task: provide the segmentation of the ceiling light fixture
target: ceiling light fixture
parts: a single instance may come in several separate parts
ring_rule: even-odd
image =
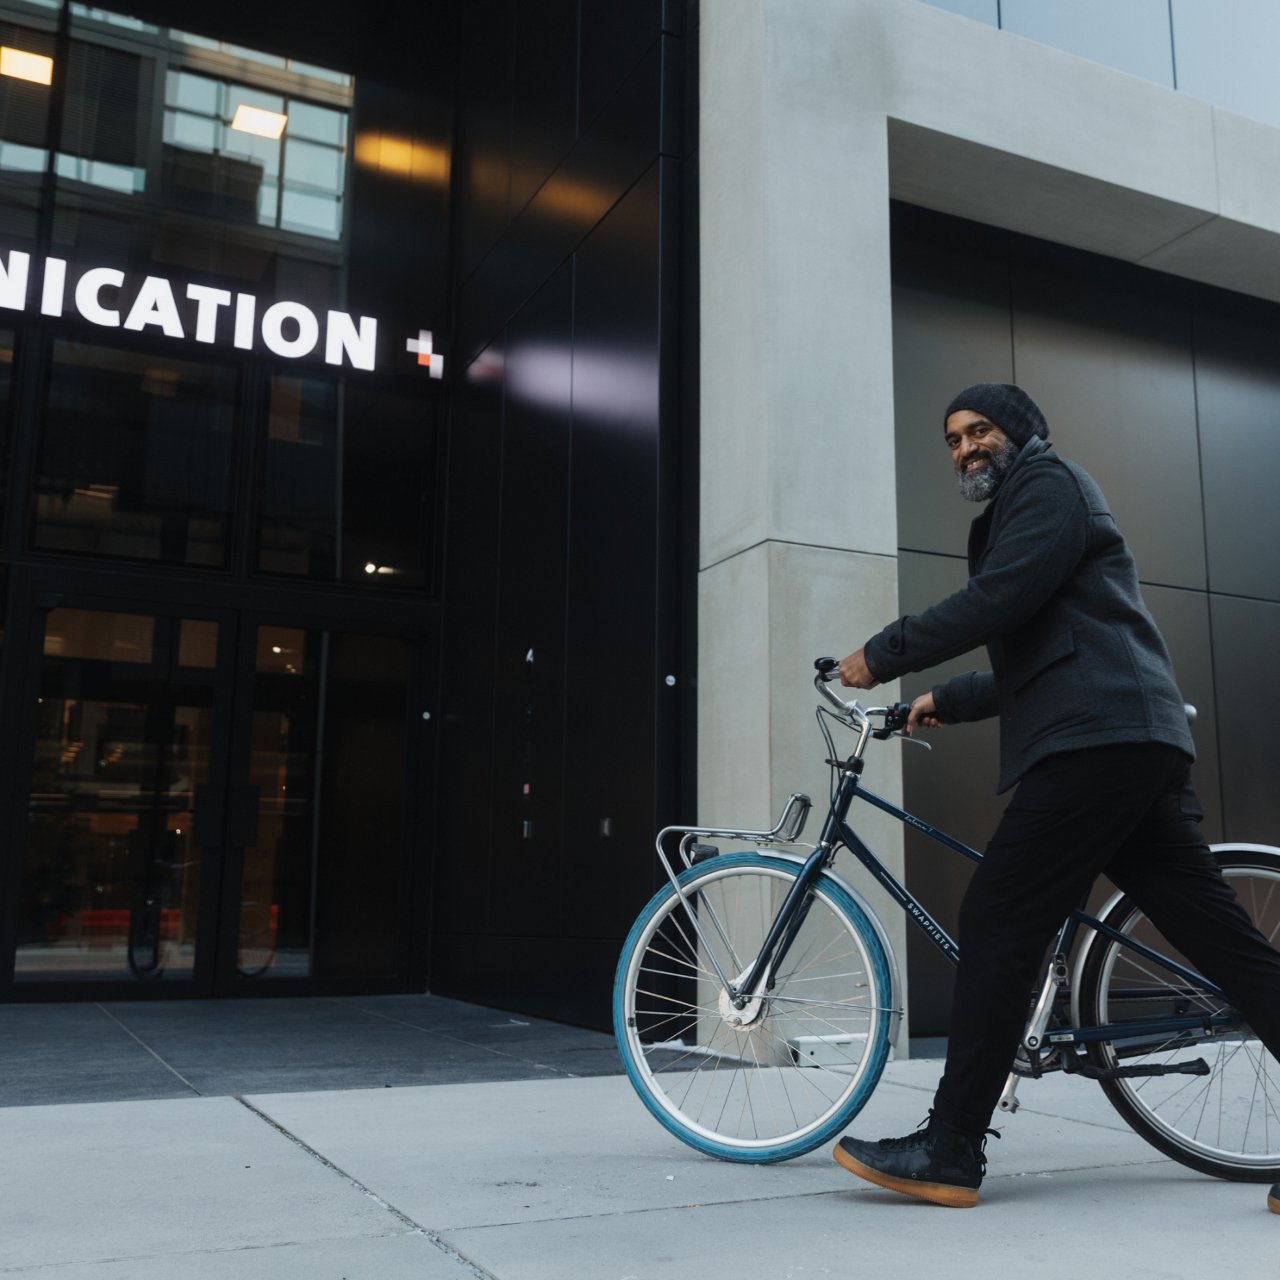
[[[53,58],[6,46],[0,46],[0,74],[48,86],[52,84]]]
[[[273,140],[279,140],[284,130],[287,119],[286,115],[241,103],[237,108],[231,124],[232,129]]]

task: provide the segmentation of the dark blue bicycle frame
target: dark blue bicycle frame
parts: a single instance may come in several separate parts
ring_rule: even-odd
[[[892,874],[844,820],[855,796],[974,862],[982,862],[982,854],[860,785],[861,760],[852,757],[840,767],[840,782],[830,806],[818,844],[794,882],[752,967],[742,982],[734,985],[734,999],[745,1003],[749,993],[756,991],[765,973],[785,955],[807,913],[810,890],[843,844],[953,964],[959,963],[959,947],[915,896]],[[1067,955],[1082,925],[1119,943],[1198,990],[1225,1000],[1222,990],[1208,979],[1101,921],[1079,906],[1067,918],[1054,945],[1054,954]],[[1086,1028],[1056,1028],[1045,1039],[1054,1043],[1087,1044],[1091,1042],[1175,1033],[1225,1026],[1233,1020],[1227,1015],[1203,1015],[1144,1020]]]

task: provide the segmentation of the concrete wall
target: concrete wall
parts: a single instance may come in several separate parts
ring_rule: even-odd
[[[810,662],[822,652],[843,656],[899,612],[888,206],[891,197],[1264,298],[1280,300],[1280,132],[1165,88],[913,0],[703,0],[701,33],[701,452],[699,778],[700,820],[768,825],[791,789],[826,796],[821,746],[811,721]],[[901,793],[901,746],[879,749],[867,775],[870,787],[894,798]],[[861,828],[901,868],[901,833],[888,820]],[[901,917],[888,915],[901,956]]]

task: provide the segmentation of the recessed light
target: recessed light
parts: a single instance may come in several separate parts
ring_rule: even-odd
[[[0,74],[44,85],[51,85],[53,69],[53,58],[6,46],[0,46]]]
[[[241,103],[237,108],[231,124],[232,129],[273,140],[278,140],[283,133],[287,119],[286,115]]]

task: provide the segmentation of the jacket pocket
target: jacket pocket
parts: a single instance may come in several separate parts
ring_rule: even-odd
[[[1074,656],[1076,652],[1074,632],[1070,626],[1061,626],[1048,636],[1029,637],[1021,643],[1011,640],[1006,642],[1007,671],[1006,678],[1008,691],[1015,696],[1030,683],[1050,668]],[[1017,657],[1009,654],[1012,649]]]

